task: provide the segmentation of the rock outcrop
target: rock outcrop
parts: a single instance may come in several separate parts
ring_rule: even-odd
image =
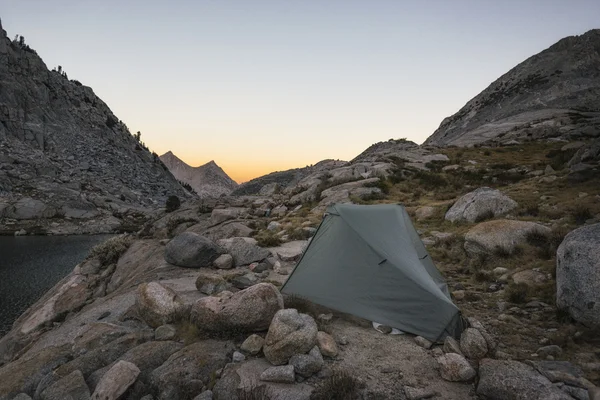
[[[454,222],[463,220],[470,222],[475,222],[483,218],[490,217],[497,217],[505,214],[517,207],[517,203],[507,196],[503,194],[498,190],[486,187],[482,187],[459,198],[449,210],[445,213],[445,219]]]
[[[557,296],[556,300],[558,308],[565,310],[576,320],[586,325],[600,328],[600,224],[595,224],[576,229],[568,234],[559,247],[557,254],[557,265],[556,274]]]
[[[504,143],[514,141],[553,137],[571,138],[600,136],[600,110],[598,106],[600,97],[600,29],[593,29],[582,35],[563,38],[547,49],[527,59],[499,78],[452,116],[444,119],[437,130],[425,141],[425,145],[444,146],[468,146],[492,140]]]
[[[518,245],[525,243],[529,234],[550,235],[550,229],[542,225],[532,222],[527,221],[505,220],[493,220],[480,223],[469,230],[465,236],[465,243],[464,247],[467,252],[474,255],[481,253],[493,254],[499,252],[507,254],[512,254]]]
[[[189,196],[158,158],[145,147],[94,93],[92,89],[56,71],[50,71],[36,52],[27,45],[10,40],[0,25],[0,73],[2,88],[0,92],[0,195],[7,204],[6,215],[0,214],[0,231],[36,228],[45,232],[89,233],[110,232],[124,225],[134,223],[147,208],[163,206],[168,195]],[[50,223],[63,222],[62,230]]]
[[[190,185],[200,198],[205,198],[210,197],[217,198],[223,195],[227,195],[237,188],[238,184],[233,180],[213,161],[197,167],[192,167],[180,159],[170,151],[160,156],[161,161],[165,164],[172,174],[180,181]]]

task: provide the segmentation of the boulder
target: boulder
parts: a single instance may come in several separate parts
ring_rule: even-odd
[[[449,336],[447,336],[445,340],[443,345],[443,349],[444,353],[455,353],[461,355],[463,355],[459,343],[453,337]]]
[[[157,282],[139,284],[136,294],[136,305],[140,318],[146,322],[150,326],[154,328],[174,322],[184,314],[186,307],[183,301],[176,292],[171,289],[164,286]]]
[[[261,380],[269,382],[286,383],[295,383],[295,379],[294,368],[292,365],[286,365],[282,366],[277,366],[268,368],[263,371],[260,376]]]
[[[299,314],[296,309],[285,309],[277,312],[273,318],[266,337],[263,351],[267,359],[274,365],[279,365],[286,364],[293,355],[306,353],[314,347],[317,341],[317,335],[318,331],[316,323],[313,318],[305,314]]]
[[[462,355],[454,353],[447,353],[437,358],[437,361],[440,367],[440,371],[442,378],[448,381],[457,382],[470,381],[476,376],[476,372],[466,359]]]
[[[229,341],[205,340],[187,346],[170,356],[167,361],[153,371],[150,375],[151,386],[157,390],[159,399],[185,398],[191,393],[200,393],[214,377],[215,372],[225,366],[231,358],[234,348]]]
[[[164,257],[168,263],[182,267],[195,268],[211,266],[212,262],[218,258],[222,251],[215,243],[204,237],[192,232],[184,232],[174,237],[166,246]]]
[[[235,238],[223,239],[218,241],[219,246],[223,247],[233,258],[234,264],[236,266],[248,265],[254,262],[259,262],[270,256],[270,252],[266,249],[257,246],[255,239],[250,238],[234,237]]]
[[[472,255],[481,254],[493,254],[499,251],[509,254],[513,253],[517,245],[526,243],[527,236],[532,233],[539,233],[545,235],[549,235],[552,231],[547,227],[533,222],[510,220],[493,220],[480,223],[469,230],[465,236],[465,242],[464,247],[467,252]]]
[[[295,373],[305,378],[308,378],[320,371],[322,369],[324,362],[323,358],[318,348],[319,347],[314,346],[308,354],[297,354],[292,356],[289,360],[289,365],[293,365]]]
[[[229,284],[225,281],[221,275],[214,273],[206,272],[202,271],[197,278],[195,284],[197,289],[202,293],[207,295],[211,295],[219,293],[229,288]]]
[[[469,359],[478,360],[482,358],[487,354],[488,350],[487,343],[480,331],[474,328],[467,328],[462,334],[460,340],[460,347],[464,355]]]
[[[229,254],[223,254],[213,261],[213,265],[215,268],[222,269],[231,269],[233,266],[233,257]]]
[[[166,325],[162,325],[155,329],[155,340],[159,341],[163,341],[172,340],[176,337],[177,333],[175,325],[167,324]]]
[[[234,294],[228,294],[218,297],[207,297],[200,299],[191,307],[191,320],[202,329],[215,332],[233,329],[248,331],[260,331],[268,328],[274,315],[283,308],[283,299],[278,289],[270,283],[260,283]]]
[[[241,350],[252,355],[256,355],[261,351],[264,344],[264,338],[256,334],[253,334],[244,341],[240,347]]]
[[[567,311],[572,318],[579,322],[592,327],[600,328],[600,223],[579,228],[569,233],[558,248],[557,255],[556,283],[557,289],[557,296],[556,303],[558,308]]]
[[[82,400],[86,400],[90,399],[90,391],[80,370],[76,370],[55,382],[42,392],[40,398],[42,400],[61,400],[65,399]]]
[[[423,206],[416,209],[415,214],[417,221],[423,221],[431,217],[435,214],[436,208],[431,206]]]
[[[503,194],[498,190],[486,187],[482,187],[459,198],[450,209],[446,212],[445,219],[454,222],[462,220],[470,222],[475,222],[488,215],[492,215],[495,217],[503,215],[516,208],[518,204],[514,200]]]
[[[546,378],[529,366],[517,361],[485,359],[480,361],[479,374],[479,382],[476,390],[477,394],[492,400],[571,400],[573,399],[556,387]]]
[[[125,361],[118,361],[115,365],[106,372],[97,386],[92,396],[92,400],[117,400],[135,382],[140,372],[139,368],[135,364]]]
[[[523,283],[529,286],[534,286],[542,284],[548,280],[547,274],[539,271],[533,270],[525,270],[514,273],[512,277],[515,284]]]
[[[329,357],[335,357],[338,355],[339,351],[336,343],[332,336],[325,332],[319,331],[317,334],[317,345],[322,355]]]
[[[304,240],[294,241],[285,243],[278,247],[272,248],[270,251],[282,261],[296,261],[300,259],[304,250],[308,246],[308,241]]]

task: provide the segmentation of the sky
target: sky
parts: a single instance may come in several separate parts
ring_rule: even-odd
[[[10,38],[20,33],[51,69],[60,64],[70,77],[90,87],[134,133],[140,130],[144,143],[160,155],[170,150],[190,165],[197,166],[213,160],[239,183],[273,171],[306,166],[327,158],[350,160],[374,143],[403,137],[421,144],[450,115],[512,67],[564,37],[600,27],[600,1],[596,0],[270,0],[101,0],[0,0],[0,18]]]

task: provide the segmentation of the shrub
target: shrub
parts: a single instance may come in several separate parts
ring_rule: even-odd
[[[180,204],[180,200],[176,195],[172,195],[167,198],[166,205],[166,212],[172,212],[180,208],[181,202]]]
[[[526,202],[522,204],[519,211],[519,215],[522,216],[531,216],[536,217],[538,216],[540,211],[539,209],[539,205],[538,203],[534,201],[529,201],[531,202]]]
[[[98,258],[102,265],[109,265],[117,262],[121,255],[125,253],[132,243],[134,241],[128,236],[123,235],[111,238],[100,244],[99,244],[92,248],[87,258],[89,259]]]
[[[592,213],[589,207],[579,204],[574,209],[572,215],[574,220],[577,225],[581,225],[583,224],[589,219],[593,217]]]
[[[255,235],[254,237],[257,241],[257,245],[261,247],[274,247],[279,246],[282,242],[280,238],[274,232],[264,230]]]
[[[527,233],[526,238],[527,243],[533,246],[541,248],[550,245],[550,237],[542,231],[534,230]]]
[[[331,376],[324,380],[320,384],[311,395],[311,400],[351,400],[358,396],[359,392],[359,384],[357,380],[345,370],[334,370]]]
[[[528,285],[524,283],[512,283],[508,285],[505,291],[505,298],[509,301],[513,303],[522,303],[526,302],[528,293]]]
[[[306,231],[301,228],[297,228],[295,229],[290,229],[286,230],[286,234],[287,234],[289,239],[294,240],[305,240],[309,238],[311,234],[307,231]]]
[[[243,388],[237,390],[238,400],[271,400],[271,394],[269,389],[266,385],[252,386]]]

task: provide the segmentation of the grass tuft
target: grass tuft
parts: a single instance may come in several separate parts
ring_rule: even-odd
[[[331,376],[322,381],[312,394],[310,398],[312,400],[351,400],[357,398],[359,395],[359,382],[345,370],[334,370]]]
[[[124,254],[133,242],[132,238],[126,235],[122,235],[108,239],[104,242],[93,247],[88,255],[87,259],[98,258],[102,265],[107,265],[115,263],[118,261],[122,254]]]

